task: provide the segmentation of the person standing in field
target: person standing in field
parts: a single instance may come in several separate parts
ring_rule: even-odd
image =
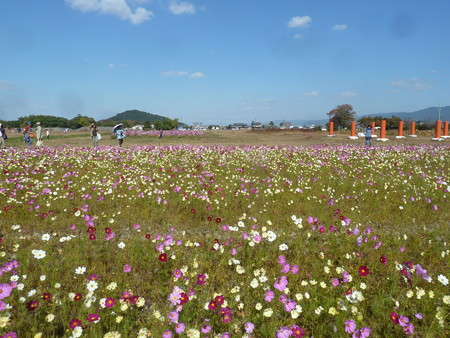
[[[119,142],[119,147],[122,147],[123,141],[124,137],[125,139],[125,134],[123,130],[123,126],[121,126],[117,128],[116,132],[116,136]]]
[[[164,130],[160,129],[159,138],[162,139],[163,137],[163,131]]]
[[[50,134],[48,129],[44,130],[46,131],[46,139],[49,140],[49,138]]]
[[[7,135],[6,134],[5,128],[4,128],[2,123],[0,123],[0,149],[4,149],[6,146],[5,140],[7,139]]]
[[[40,147],[43,146],[42,137],[43,136],[42,133],[41,123],[39,122],[37,122],[36,135],[37,142],[36,143],[36,147]]]
[[[26,142],[28,146],[31,146],[32,144],[32,139],[31,135],[32,131],[32,124],[29,120],[23,132],[24,137],[23,137],[25,144]]]
[[[92,123],[90,126],[90,133],[94,147],[94,148],[98,147],[98,132],[97,127],[95,123]]]
[[[365,146],[372,146],[372,130],[371,125],[367,125],[365,132]]]

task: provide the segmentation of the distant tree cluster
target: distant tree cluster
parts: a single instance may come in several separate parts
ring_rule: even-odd
[[[80,128],[84,126],[88,126],[95,121],[94,119],[89,117],[78,114],[78,115],[70,120],[66,118],[46,115],[31,115],[20,117],[16,120],[8,121],[0,121],[7,127],[21,128],[26,126],[29,120],[34,126],[37,122],[41,122],[42,126],[53,128],[55,127],[64,128],[76,129]]]
[[[399,123],[402,119],[396,116],[392,116],[391,118],[388,118],[380,116],[374,116],[370,117],[363,117],[358,120],[358,124],[365,126],[370,124],[375,121],[375,126],[381,126],[381,122],[382,120],[386,120],[386,128],[387,130],[394,129],[398,129]],[[411,121],[405,121],[405,129],[408,129],[409,123]]]
[[[330,117],[330,121],[334,122],[334,126],[336,129],[347,128],[349,127],[351,122],[355,120],[355,117],[356,113],[353,109],[353,106],[349,104],[344,104],[338,106],[326,114]]]

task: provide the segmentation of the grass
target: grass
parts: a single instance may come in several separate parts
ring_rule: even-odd
[[[356,333],[369,329],[372,336],[400,336],[410,332],[417,336],[443,337],[448,335],[448,234],[450,212],[448,208],[449,146],[441,143],[386,145],[369,148],[353,145],[342,136],[331,141],[326,136],[314,134],[263,134],[219,132],[192,138],[150,138],[128,137],[124,149],[113,146],[91,148],[85,135],[55,138],[47,142],[54,147],[37,149],[19,148],[1,151],[0,196],[1,216],[0,287],[12,286],[11,294],[0,300],[0,335],[17,333],[20,337],[47,336],[163,336],[177,335],[194,337],[209,329],[209,336],[281,336],[300,327],[310,336],[352,336],[345,332],[346,322],[354,320]],[[279,142],[309,136],[335,144],[280,146]],[[392,312],[405,316],[413,326],[394,324],[389,317]],[[225,301],[212,311],[210,303],[222,295]],[[289,281],[285,288],[276,283],[283,275]],[[275,294],[272,302],[264,299],[268,289]],[[249,144],[262,138],[268,142],[266,146]],[[174,311],[178,314],[177,322],[169,323]],[[34,250],[44,250],[45,257],[39,258]],[[182,270],[182,277],[175,277],[176,270]],[[362,266],[370,272],[361,276]],[[202,275],[207,283],[197,282]],[[106,145],[115,141],[104,138]],[[74,146],[60,146],[62,141]]]

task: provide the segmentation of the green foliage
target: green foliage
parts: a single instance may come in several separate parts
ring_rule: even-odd
[[[178,119],[172,119],[166,118],[163,120],[159,120],[154,123],[154,128],[158,130],[160,129],[167,130],[171,130],[175,128],[177,128],[178,124],[179,124]]]
[[[161,120],[168,119],[165,117],[160,115],[148,113],[143,111],[137,110],[127,110],[127,111],[117,114],[114,116],[109,118],[108,120],[111,120],[117,122],[115,123],[121,122],[127,120],[142,123],[149,121],[150,123],[154,123]]]
[[[353,109],[353,106],[349,104],[344,104],[338,106],[326,114],[330,117],[330,121],[333,121],[335,125],[335,128],[339,129],[342,128],[348,128],[351,122],[355,120],[355,117],[356,113]]]
[[[370,124],[374,121],[376,126],[381,126],[381,122],[382,120],[386,120],[386,128],[387,130],[394,129],[398,129],[399,123],[402,119],[400,117],[396,116],[392,116],[391,118],[387,118],[380,116],[367,116],[359,119],[358,122],[360,125],[365,126]]]

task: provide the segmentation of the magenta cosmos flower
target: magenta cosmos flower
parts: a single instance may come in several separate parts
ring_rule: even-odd
[[[12,290],[12,288],[9,284],[5,284],[1,283],[0,286],[0,300],[5,298],[9,296]]]
[[[350,319],[350,320],[345,321],[345,332],[350,333],[351,333],[355,332],[356,328],[356,322],[355,324],[354,320]]]
[[[359,275],[363,277],[367,276],[370,272],[368,268],[366,267],[368,266],[360,266],[358,270]]]
[[[131,266],[129,264],[125,264],[123,267],[123,271],[126,272],[131,272],[132,270]]]
[[[267,290],[264,296],[264,297],[267,302],[271,302],[274,298],[274,292],[271,290]]]

